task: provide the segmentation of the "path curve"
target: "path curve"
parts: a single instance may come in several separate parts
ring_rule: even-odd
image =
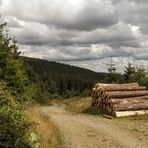
[[[63,147],[66,148],[147,148],[147,143],[145,143],[139,140],[127,130],[126,130],[118,125],[114,124],[116,123],[112,121],[111,120],[100,117],[88,115],[72,113],[64,110],[65,106],[62,104],[55,104],[52,106],[39,106],[38,111],[50,117],[54,123],[58,126],[61,133],[62,138],[63,142]]]

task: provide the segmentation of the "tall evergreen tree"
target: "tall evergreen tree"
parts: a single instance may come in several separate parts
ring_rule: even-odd
[[[14,38],[10,38],[6,30],[6,24],[2,24],[1,26],[0,24],[0,80],[7,82],[7,88],[11,91],[13,95],[20,96],[17,98],[24,100],[28,99],[24,97],[28,96],[25,94],[28,93],[27,87],[29,86],[29,80],[28,75],[26,71],[26,69],[24,65],[24,60],[20,57],[20,53],[18,50],[18,48],[16,40]]]
[[[132,76],[133,76],[135,72],[135,68],[136,67],[132,66],[133,65],[129,62],[127,66],[125,68],[124,72],[124,76],[125,82],[130,82],[134,81],[132,80]]]
[[[30,88],[30,84],[28,75],[29,71],[29,67],[25,65],[23,60],[20,56],[20,52],[18,51],[18,47],[16,42],[14,38],[10,38],[5,28],[7,24],[4,24],[0,25],[0,147],[5,148],[18,147],[16,148],[23,147],[32,148],[34,143],[31,139],[31,124],[27,118],[22,107],[20,106],[20,102],[28,100]]]

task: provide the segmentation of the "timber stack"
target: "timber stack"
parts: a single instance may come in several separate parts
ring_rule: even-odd
[[[100,108],[105,110],[112,115],[117,117],[144,114],[148,113],[148,91],[146,88],[146,87],[141,86],[140,87],[138,83],[117,84],[109,84],[97,83],[93,89],[92,98],[92,106],[91,104],[92,109],[98,109]]]

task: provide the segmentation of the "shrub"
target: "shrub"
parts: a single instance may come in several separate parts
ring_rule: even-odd
[[[5,88],[5,84],[4,82],[0,82],[0,107],[1,105],[0,112],[0,146],[3,147],[21,147],[23,146],[29,148],[27,147],[31,147],[31,142],[29,139],[29,135],[31,131],[31,125],[25,115],[23,110],[20,106],[11,95]]]

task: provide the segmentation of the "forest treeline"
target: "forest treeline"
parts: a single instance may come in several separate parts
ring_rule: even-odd
[[[111,66],[107,67],[108,69],[108,73],[99,73],[86,69],[74,66],[64,64],[45,60],[41,59],[22,57],[25,61],[32,69],[32,79],[36,85],[37,93],[37,98],[34,98],[40,102],[46,103],[50,99],[71,98],[71,97],[80,96],[86,97],[91,95],[92,88],[97,82],[104,83],[122,83],[137,82],[141,85],[148,87],[148,72],[146,68],[142,67],[137,67],[133,66],[130,62],[124,67],[124,73],[122,74],[118,73],[115,65],[111,63]]]
[[[94,84],[99,81],[100,82],[106,82],[107,80],[108,74],[106,73],[97,73],[93,71],[86,69],[68,65],[64,64],[40,59],[30,58],[25,57],[25,60],[32,69],[32,71],[34,75],[34,80],[37,84],[39,94],[40,98],[44,98],[44,99],[48,98],[52,99],[57,98],[68,98],[76,96],[87,96],[91,94],[91,91]]]
[[[80,96],[86,97],[91,95],[92,88],[96,82],[105,83],[123,83],[138,82],[140,85],[148,87],[148,72],[146,68],[142,67],[137,67],[133,66],[130,62],[124,67],[124,71],[123,74],[118,73],[117,70],[116,65],[112,64],[108,68],[108,73],[99,73],[86,69],[74,66],[72,66],[60,63],[49,61],[46,60],[33,58],[23,57],[25,61],[32,69],[32,79],[36,85],[37,92],[37,96],[36,100],[40,102],[46,103],[50,99],[71,98],[71,97]]]

